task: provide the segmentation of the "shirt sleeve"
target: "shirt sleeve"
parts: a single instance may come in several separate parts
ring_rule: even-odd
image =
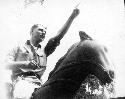
[[[55,38],[51,38],[48,42],[46,46],[45,47],[45,53],[47,57],[54,52],[56,48],[60,43],[60,41]]]
[[[6,57],[5,61],[8,62],[16,61],[17,53],[18,47],[16,47],[11,50],[9,52],[6,56]]]

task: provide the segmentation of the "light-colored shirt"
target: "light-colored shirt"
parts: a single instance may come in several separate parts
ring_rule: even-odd
[[[46,70],[47,58],[49,55],[53,53],[56,48],[59,44],[60,41],[57,40],[57,38],[51,38],[48,42],[46,46],[45,47],[41,47],[41,45],[40,45],[37,47],[35,47],[31,45],[29,40],[27,40],[27,42],[23,45],[19,45],[10,51],[10,52],[7,57],[7,61],[28,61],[35,60],[39,66],[36,70],[35,68],[35,71],[38,71],[34,73],[37,74],[39,77],[40,79],[41,77],[45,71]],[[20,68],[16,70],[12,70],[12,78],[16,78],[18,76],[23,74],[24,73],[31,71],[32,71],[34,70],[24,69],[20,69]]]

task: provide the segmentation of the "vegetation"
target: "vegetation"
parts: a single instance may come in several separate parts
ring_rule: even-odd
[[[75,97],[75,99],[107,99],[113,97],[113,96],[115,92],[114,88],[114,84],[112,83],[108,85],[108,84],[104,86],[103,86],[99,80],[98,79],[98,78],[93,75],[89,75],[82,84]]]

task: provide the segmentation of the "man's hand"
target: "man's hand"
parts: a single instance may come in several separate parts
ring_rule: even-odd
[[[80,11],[78,8],[75,8],[73,11],[71,16],[75,18],[76,17],[79,15]]]
[[[36,61],[33,60],[29,62],[31,63],[28,64],[29,69],[34,69],[34,70],[38,68],[39,68],[39,67]]]

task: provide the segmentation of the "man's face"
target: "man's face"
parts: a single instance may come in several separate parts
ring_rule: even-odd
[[[32,33],[32,39],[36,41],[38,43],[42,42],[44,40],[46,33],[45,29],[38,27],[34,29]]]

